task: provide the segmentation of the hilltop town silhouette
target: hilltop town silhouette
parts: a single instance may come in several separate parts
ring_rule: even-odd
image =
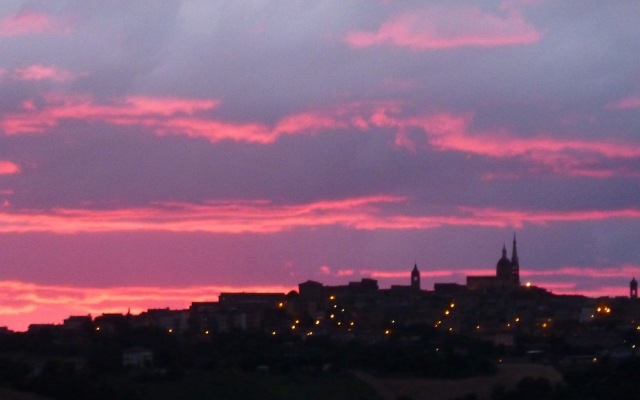
[[[347,371],[383,376],[423,378],[459,378],[495,375],[503,365],[538,363],[564,371],[565,379],[554,383],[539,377],[528,386],[496,389],[492,399],[527,398],[523,393],[536,393],[545,398],[611,398],[607,397],[577,397],[581,391],[566,388],[583,380],[595,368],[601,368],[605,380],[637,368],[636,345],[640,343],[640,304],[637,297],[637,280],[631,279],[628,297],[593,298],[577,295],[556,295],[542,288],[520,283],[520,265],[515,234],[510,258],[505,245],[496,264],[495,275],[466,277],[466,283],[435,283],[433,290],[422,290],[420,273],[417,263],[407,272],[408,284],[379,289],[377,280],[367,278],[334,287],[310,280],[299,284],[298,290],[287,293],[221,293],[216,302],[194,302],[186,310],[150,309],[137,315],[108,313],[97,316],[69,316],[60,324],[31,324],[27,332],[0,331],[0,385],[43,394],[57,398],[136,398],[126,390],[147,392],[135,385],[141,381],[167,382],[190,381],[184,371],[215,371],[218,377],[234,371],[244,374],[331,374],[332,379],[345,379],[345,387],[368,379],[355,379]],[[121,376],[125,380],[100,395],[114,376]],[[311,398],[341,398],[342,389],[328,397],[306,397]],[[366,393],[368,389],[358,386],[357,393]],[[568,380],[566,373],[573,373],[575,382]],[[225,378],[218,386],[225,387],[230,381]],[[255,398],[248,394],[229,398]],[[362,398],[379,398],[374,392]]]

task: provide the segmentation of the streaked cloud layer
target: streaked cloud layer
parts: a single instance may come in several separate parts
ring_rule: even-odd
[[[149,1],[128,2],[38,1],[11,0],[0,4],[0,295],[0,324],[23,329],[30,322],[59,322],[65,315],[154,307],[184,307],[193,301],[225,291],[265,288],[289,290],[309,278],[332,284],[373,276],[383,287],[404,282],[415,261],[423,272],[425,288],[442,281],[463,282],[465,274],[492,270],[502,247],[517,232],[523,276],[556,292],[622,296],[640,264],[640,135],[640,63],[634,5],[516,0],[447,3],[442,1],[265,2]]]

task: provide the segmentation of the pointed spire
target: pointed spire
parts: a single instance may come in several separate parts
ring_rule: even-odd
[[[512,263],[518,263],[517,247],[516,236],[515,232],[514,231],[513,242],[512,253],[512,257],[511,259]]]
[[[502,258],[507,259],[507,253],[506,246],[507,245],[503,244],[502,254]]]

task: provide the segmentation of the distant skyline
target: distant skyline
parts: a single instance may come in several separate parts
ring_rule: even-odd
[[[22,330],[30,323],[59,322],[67,316],[144,310],[155,307],[187,308],[191,301],[214,300],[220,291],[289,291],[307,279],[335,285],[371,276],[383,287],[407,283],[414,262],[422,273],[422,289],[432,289],[434,282],[463,282],[466,275],[493,273],[502,248],[517,233],[521,279],[560,294],[627,296],[629,280],[640,277],[640,37],[636,3],[532,0],[483,1],[294,1],[211,2],[202,0],[114,2],[6,0],[0,6],[0,325]]]

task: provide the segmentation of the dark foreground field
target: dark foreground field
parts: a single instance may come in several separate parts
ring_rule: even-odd
[[[187,400],[286,400],[290,399],[321,400],[379,400],[383,399],[370,386],[348,373],[287,373],[212,371],[196,371],[186,373],[178,378],[166,379],[133,379],[118,375],[111,376],[105,375],[93,378],[88,376],[80,377],[76,376],[62,377],[46,381],[42,380],[37,384],[23,390],[46,394],[46,396],[40,397],[22,392],[15,392],[0,388],[0,399],[7,400],[55,399],[74,400]]]
[[[127,399],[171,400],[180,399],[186,400],[223,399],[254,400],[286,400],[290,399],[323,400],[350,400],[357,399],[377,400],[381,399],[373,389],[358,379],[346,374],[335,375],[281,374],[234,372],[213,373],[197,372],[183,376],[180,380],[163,382],[139,382],[122,385],[126,392],[121,394]]]

